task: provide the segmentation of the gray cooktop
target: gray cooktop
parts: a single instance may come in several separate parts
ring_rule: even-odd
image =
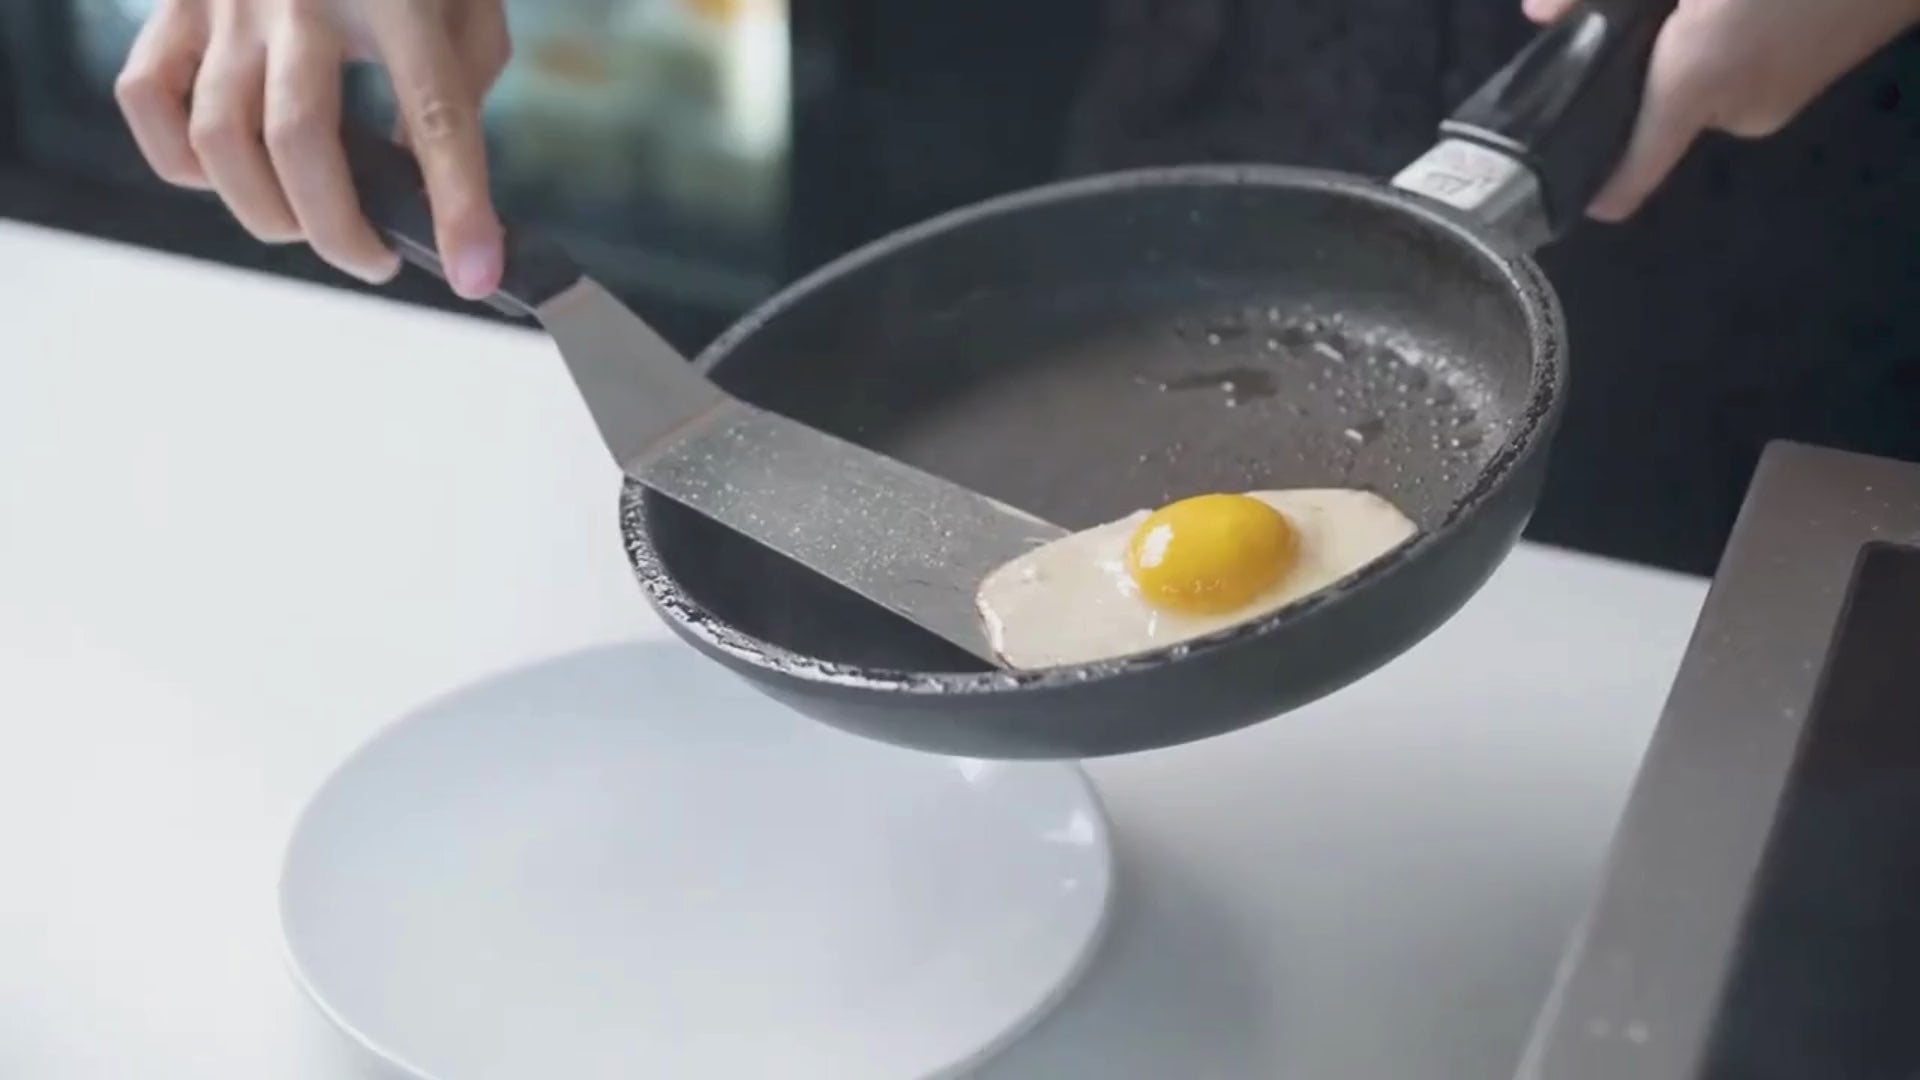
[[[1521,1080],[1905,1080],[1920,1075],[1920,589],[1920,466],[1780,442],[1762,460],[1622,818],[1600,893],[1565,957],[1520,1069]]]

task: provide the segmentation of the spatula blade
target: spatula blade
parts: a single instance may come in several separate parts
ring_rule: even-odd
[[[774,413],[732,399],[655,452],[628,463],[627,472],[644,485],[788,557],[980,657],[998,663],[976,607],[976,590],[987,575],[1013,558],[1064,534],[1065,530],[978,493]]]
[[[977,588],[990,571],[1066,531],[1022,511],[801,423],[733,398],[699,373],[625,305],[590,279],[583,278],[539,307],[538,316],[556,342],[608,446],[627,474],[646,486],[781,554],[984,659],[998,664],[976,606]]]

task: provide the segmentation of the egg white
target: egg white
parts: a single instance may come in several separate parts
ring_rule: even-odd
[[[1242,609],[1222,614],[1189,614],[1161,611],[1146,603],[1126,570],[1125,554],[1129,540],[1149,510],[1071,534],[1018,557],[989,575],[978,590],[977,604],[995,651],[1011,668],[1030,669],[1091,662],[1148,651],[1206,635],[1254,619],[1339,582],[1395,548],[1417,532],[1415,524],[1393,504],[1371,492],[1344,488],[1246,492],[1279,510],[1291,523],[1298,537],[1297,560],[1281,580]]]

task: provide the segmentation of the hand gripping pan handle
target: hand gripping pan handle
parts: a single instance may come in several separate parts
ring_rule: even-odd
[[[1470,97],[1440,127],[1445,141],[1396,177],[1395,184],[1465,210],[1530,247],[1555,239],[1578,223],[1619,162],[1629,142],[1641,105],[1654,44],[1678,0],[1584,0],[1535,39]]]

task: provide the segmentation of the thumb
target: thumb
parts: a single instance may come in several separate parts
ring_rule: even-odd
[[[1522,0],[1522,7],[1525,14],[1532,21],[1542,24],[1548,24],[1556,21],[1568,13],[1579,0]]]

